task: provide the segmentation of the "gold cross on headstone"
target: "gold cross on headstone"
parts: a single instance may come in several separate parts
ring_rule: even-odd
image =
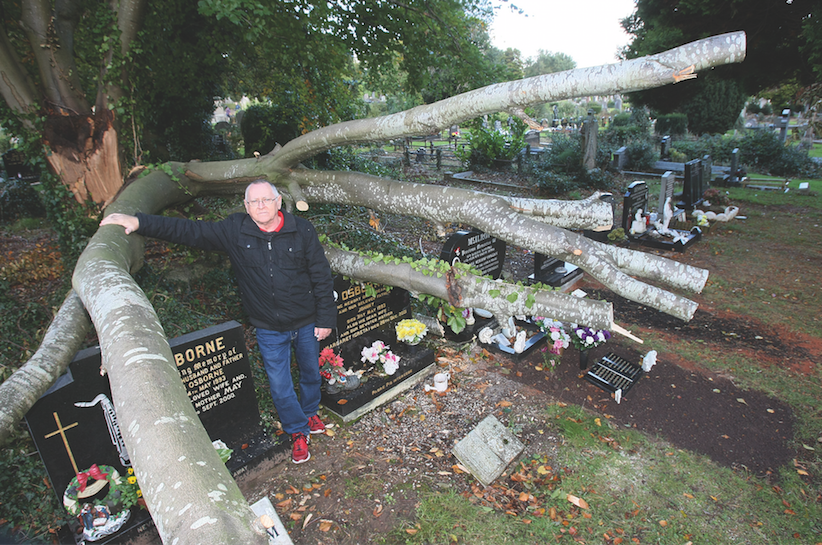
[[[58,434],[61,436],[65,447],[74,470],[75,475],[80,473],[74,458],[65,434],[65,431],[79,425],[76,422],[65,427],[62,426],[57,412],[52,412],[58,428],[56,431],[45,435],[45,438],[50,438]]]

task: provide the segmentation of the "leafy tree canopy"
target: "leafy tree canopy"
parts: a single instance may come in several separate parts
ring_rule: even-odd
[[[536,58],[529,60],[524,70],[525,77],[530,77],[564,71],[576,68],[576,62],[568,55],[564,53],[552,53],[540,49]]]
[[[736,94],[756,95],[762,89],[774,87],[794,78],[802,85],[811,84],[822,72],[822,28],[820,24],[822,9],[818,3],[810,0],[729,0],[722,2],[706,2],[702,0],[637,0],[635,12],[622,21],[622,27],[635,38],[622,52],[622,58],[631,59],[659,52],[696,39],[744,29],[747,37],[747,54],[744,63],[718,68],[712,71],[711,78],[700,77],[696,80],[686,81],[673,87],[631,94],[632,102],[644,104],[662,113],[684,110],[683,105],[698,93],[717,97],[718,87],[708,80],[734,80],[740,86],[736,89],[725,88],[729,94],[723,97],[723,102],[736,104]],[[704,90],[705,85],[713,85],[713,90]],[[726,130],[719,126],[711,130]]]

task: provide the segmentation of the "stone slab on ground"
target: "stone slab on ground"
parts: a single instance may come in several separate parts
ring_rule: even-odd
[[[488,486],[502,474],[505,469],[524,449],[524,444],[493,416],[488,416],[483,420],[464,438],[455,445],[453,453],[460,461],[483,485]]]

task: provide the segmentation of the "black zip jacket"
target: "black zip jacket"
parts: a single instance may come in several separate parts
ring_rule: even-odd
[[[268,233],[260,230],[250,216],[244,213],[233,214],[219,222],[197,221],[138,213],[139,234],[210,251],[221,251],[227,254],[234,270],[243,305],[254,327],[278,331],[292,331],[314,322],[317,328],[336,328],[336,305],[334,300],[331,270],[313,225],[307,220],[282,210],[284,221],[280,232]]]

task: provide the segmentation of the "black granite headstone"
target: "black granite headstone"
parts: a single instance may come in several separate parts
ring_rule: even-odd
[[[647,212],[648,200],[648,190],[644,181],[636,181],[630,185],[624,196],[623,211],[623,227],[629,241],[655,248],[674,251],[681,251],[701,239],[701,230],[696,226],[690,231],[671,229],[669,235],[659,235],[651,224],[645,232],[632,234],[630,230],[638,209]],[[660,211],[660,216],[664,213]],[[700,170],[696,167],[695,171]]]
[[[702,171],[701,160],[695,159],[684,164],[684,178],[682,200],[676,205],[687,211],[691,211],[701,203],[701,198],[702,194],[701,190],[702,182],[701,184]]]
[[[534,257],[534,268],[533,281],[558,288],[572,282],[582,276],[583,271],[577,266],[544,254],[536,253]]]
[[[643,214],[648,212],[648,189],[645,181],[634,181],[629,186],[624,194],[622,226],[627,236],[629,236],[632,221],[634,221],[637,211],[641,210]]]
[[[3,154],[3,159],[6,172],[8,177],[31,181],[38,180],[39,176],[32,166],[26,163],[24,155],[16,149],[12,149]]]
[[[505,241],[491,236],[478,230],[459,231],[450,237],[442,247],[440,259],[450,264],[461,262],[471,265],[481,271],[483,275],[489,275],[495,279],[499,278],[503,270],[506,245]]]
[[[375,329],[393,330],[393,324],[401,320],[411,318],[410,303],[410,295],[408,291],[400,288],[389,288],[382,285],[368,283],[369,289],[359,284],[353,284],[341,275],[335,275],[334,280],[334,289],[337,306],[337,328],[328,338],[321,343],[321,348],[330,347],[335,349],[341,345]],[[373,294],[367,293],[373,289]]]
[[[712,179],[713,166],[711,156],[707,154],[703,156],[702,163],[702,175],[700,179],[700,189],[699,197],[701,198],[705,191],[710,187]]]
[[[111,401],[112,395],[107,377],[101,375],[101,354],[98,346],[78,352],[68,370],[34,405],[25,417],[30,431],[61,505],[66,488],[78,472],[87,471],[93,464],[111,466],[125,479],[130,462]],[[265,435],[261,425],[249,362],[244,342],[242,325],[232,321],[174,339],[169,343],[188,395],[211,439],[220,439],[234,452],[226,465],[237,476],[251,460],[274,447],[276,443]],[[147,510],[134,507],[129,520],[119,531],[94,543],[104,543],[140,530],[151,523]],[[78,523],[71,526],[71,535],[79,527]]]

